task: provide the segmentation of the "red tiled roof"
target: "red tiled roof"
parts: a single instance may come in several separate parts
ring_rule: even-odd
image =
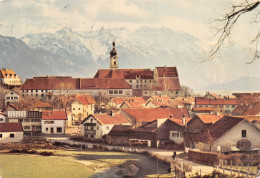
[[[194,112],[205,111],[214,111],[214,108],[212,107],[201,107],[197,108],[199,107],[195,107],[191,110]]]
[[[23,130],[21,123],[17,122],[19,123],[0,123],[0,132],[22,132]]]
[[[253,115],[260,116],[260,102],[256,103],[248,108],[248,110],[246,110],[243,114],[243,116]]]
[[[157,100],[162,101],[169,101],[172,99],[170,97],[166,95],[162,95],[158,96],[157,95],[155,96],[151,96],[150,99],[152,100],[156,100],[159,101]],[[148,97],[148,99],[149,99],[149,98]]]
[[[114,113],[114,116],[113,116],[106,114],[93,114],[92,116],[101,124],[123,124],[130,123],[122,114],[118,113]]]
[[[36,102],[33,106],[33,108],[52,108],[54,107],[49,104],[50,103],[44,102],[39,100],[39,101]]]
[[[109,79],[89,78],[81,78],[61,77],[35,77],[32,79],[27,79],[20,89],[23,90],[65,90],[86,89],[129,89],[131,88],[128,84],[124,79],[116,78],[118,79]]]
[[[12,76],[16,75],[17,78],[21,78],[17,75],[16,74],[12,69],[1,69],[0,72],[0,78],[11,78],[10,74],[12,74]]]
[[[196,142],[199,142],[210,143],[217,139],[227,132],[227,131],[233,127],[241,121],[243,120],[243,118],[233,117],[227,116],[222,117],[224,118],[219,119],[216,123],[212,125],[205,131],[193,140]]]
[[[153,71],[152,71],[149,69],[99,69],[94,78],[111,78],[116,79],[114,78],[129,79],[136,79],[138,76],[141,79],[153,79]]]
[[[221,116],[210,114],[197,114],[197,115],[203,122],[207,124],[210,123],[214,124],[216,122],[221,118],[223,117],[223,115]]]
[[[202,97],[196,97],[195,100],[196,105],[237,105],[241,103],[241,101],[236,99],[225,99],[221,98],[211,99],[205,99]]]
[[[156,69],[158,73],[158,77],[178,77],[177,68],[175,67],[156,67]]]
[[[42,114],[42,120],[67,120],[67,116],[65,111],[43,111]]]
[[[122,110],[124,111],[128,114],[133,117],[140,122],[149,122],[153,121],[157,119],[168,118],[172,117],[173,118],[182,119],[183,117],[183,115],[189,116],[189,114],[186,108],[175,108],[170,107],[166,108],[154,108],[136,109],[126,109]]]
[[[22,85],[20,89],[23,90],[69,90],[78,89],[79,87],[79,79],[68,77],[35,77],[32,79],[26,79],[25,83]]]
[[[76,95],[75,99],[80,102],[80,103],[84,105],[95,104],[95,100],[94,97],[90,96],[92,95],[87,95],[80,94]]]
[[[125,101],[121,106],[125,103],[129,108],[133,109],[137,109],[144,108],[144,106],[141,102],[137,100],[138,101]]]
[[[127,82],[123,79],[119,78],[112,79],[106,78],[81,78],[80,81],[80,89],[131,89],[131,88]]]
[[[111,102],[112,101],[116,104],[120,104],[120,106],[123,102],[127,101],[131,101],[136,102],[137,101],[143,104],[145,104],[145,100],[141,97],[114,97],[116,98],[111,98]]]
[[[180,90],[180,87],[179,78],[159,78],[158,81],[158,85],[156,85],[152,86],[152,90],[168,91],[173,91]]]
[[[252,105],[240,105],[236,107],[231,113],[231,115],[242,115],[247,109],[248,111],[248,108]]]

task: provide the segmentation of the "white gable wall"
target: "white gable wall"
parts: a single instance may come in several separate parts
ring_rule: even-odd
[[[221,146],[221,150],[224,151],[223,149],[226,147],[236,146],[238,141],[242,139],[245,139],[251,142],[251,148],[260,148],[260,131],[258,130],[252,125],[247,121],[243,120],[225,133],[221,137],[214,141],[212,146],[211,151],[217,151],[218,144],[219,145]],[[246,137],[242,137],[242,130],[246,130]]]

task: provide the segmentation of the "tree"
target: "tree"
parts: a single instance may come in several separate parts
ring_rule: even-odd
[[[255,17],[254,18],[254,23],[258,23],[260,12],[259,6],[260,2],[259,0],[245,0],[245,2],[236,5],[232,5],[230,11],[225,14],[221,19],[217,19],[216,21],[218,21],[222,23],[222,27],[218,29],[216,34],[217,38],[217,42],[216,43],[211,50],[208,59],[214,59],[216,55],[220,50],[224,43],[230,35],[232,33],[233,27],[237,24],[239,19],[246,14],[252,13]],[[257,31],[254,40],[253,38],[251,43],[255,45],[255,49],[254,56],[252,60],[247,63],[250,64],[255,61],[255,60],[260,58],[260,53],[259,55],[258,47],[260,32],[258,31]]]

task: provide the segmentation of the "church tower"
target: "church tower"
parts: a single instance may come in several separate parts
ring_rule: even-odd
[[[118,67],[118,54],[116,50],[115,49],[115,43],[113,40],[112,46],[113,44],[113,48],[110,52],[110,69],[117,69]]]

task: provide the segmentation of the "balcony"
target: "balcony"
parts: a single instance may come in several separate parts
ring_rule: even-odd
[[[96,130],[85,130],[85,134],[96,134]]]

